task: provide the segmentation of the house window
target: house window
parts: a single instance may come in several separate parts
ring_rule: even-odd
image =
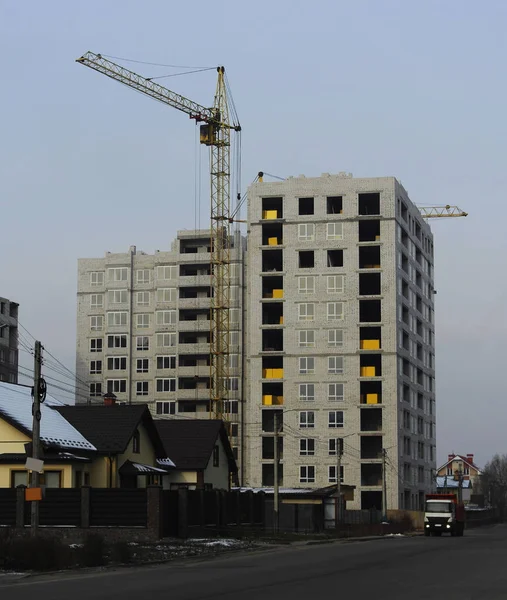
[[[148,351],[149,349],[149,337],[145,336],[138,336],[136,339],[136,347],[138,351]]]
[[[328,374],[343,374],[344,368],[344,361],[343,356],[328,356]]]
[[[315,483],[315,466],[311,466],[301,465],[300,468],[300,474],[299,483]]]
[[[231,423],[231,437],[238,437],[239,428],[238,423]]]
[[[311,224],[299,223],[298,226],[298,239],[301,241],[313,241],[315,238],[315,225]]]
[[[90,363],[90,374],[101,374],[102,372],[102,361],[100,360],[92,360]]]
[[[229,309],[229,317],[230,323],[236,324],[239,323],[239,319],[240,313],[239,309],[235,308],[231,309]]]
[[[448,476],[452,476],[453,474],[453,470],[452,466],[448,466],[447,469],[447,474]]]
[[[229,354],[229,368],[231,369],[235,369],[239,368],[239,355],[237,354]]]
[[[103,348],[103,339],[101,338],[93,338],[91,339],[90,340],[90,352],[102,352]]]
[[[344,401],[344,383],[328,383],[328,401],[332,402],[337,401]]]
[[[344,316],[344,302],[327,302],[327,317],[328,321],[337,320],[343,320]]]
[[[136,279],[138,284],[142,284],[149,283],[150,281],[150,270],[148,269],[140,269],[136,271]]]
[[[96,382],[94,382],[89,384],[89,393],[90,397],[98,397],[102,396],[102,383]]]
[[[328,483],[337,483],[336,474],[337,470],[337,466],[335,465],[330,465],[328,468]],[[342,465],[340,468],[340,482],[343,483],[344,481],[344,469]]]
[[[139,373],[148,373],[149,371],[149,359],[144,358],[142,359],[137,359],[136,364],[136,372]]]
[[[220,463],[220,450],[219,445],[215,445],[213,449],[213,467],[219,467]]]
[[[302,401],[315,401],[315,385],[312,383],[303,383],[299,385],[299,399]]]
[[[157,303],[170,303],[176,301],[176,288],[159,288],[156,293]]]
[[[329,411],[328,416],[328,424],[329,428],[342,428],[344,423],[343,415],[343,411]]]
[[[315,453],[315,439],[309,438],[301,438],[299,446],[300,446],[300,450],[299,454],[302,456],[313,456]]]
[[[107,381],[107,389],[108,393],[126,393],[126,379],[111,379]]]
[[[167,280],[176,279],[177,275],[177,265],[157,266],[157,270],[156,272],[158,280]]]
[[[344,283],[345,279],[344,275],[331,275],[327,277],[327,293],[344,293]]]
[[[103,328],[103,316],[91,316],[90,319],[90,329],[93,331],[101,331]]]
[[[171,378],[169,379],[156,379],[156,390],[158,393],[165,392],[176,392],[176,378]]]
[[[127,357],[108,357],[108,370],[112,371],[121,370],[126,370],[127,366]]]
[[[328,347],[343,347],[343,330],[339,329],[332,329],[328,331]]]
[[[127,267],[122,267],[120,268],[108,268],[108,280],[116,282],[123,281],[127,281],[128,275],[128,271]]]
[[[157,356],[157,369],[175,369],[176,367],[176,356]]]
[[[315,357],[299,357],[299,374],[315,374]]]
[[[139,430],[136,430],[133,436],[132,441],[132,450],[134,454],[139,454],[140,452],[140,434]]]
[[[326,238],[328,240],[343,240],[343,223],[327,223]]]
[[[157,415],[172,415],[176,414],[176,402],[162,401],[156,401],[156,411]]]
[[[164,333],[160,334],[161,333],[157,334],[157,346],[160,347],[172,347],[176,345],[176,334],[174,333]]]
[[[229,333],[229,345],[232,346],[239,346],[239,332],[237,331],[232,331],[230,332]]]
[[[122,304],[127,303],[128,299],[128,295],[127,290],[110,290],[108,293],[108,300],[109,304]]]
[[[315,424],[315,415],[314,411],[299,411],[299,428],[314,428]]]
[[[315,293],[315,276],[299,276],[298,279],[298,292],[301,294],[311,294]]]
[[[150,292],[146,291],[141,291],[136,293],[136,300],[137,306],[149,306],[151,300],[150,296]]]
[[[98,272],[90,272],[90,286],[102,286],[104,283],[104,274],[103,270]]]
[[[136,395],[139,396],[147,396],[148,394],[149,386],[149,382],[147,381],[139,381],[137,382],[136,383]]]
[[[126,348],[127,346],[127,336],[125,335],[108,335],[107,340],[108,344],[108,348]]]
[[[330,438],[328,441],[328,454],[331,456],[336,456],[337,454],[338,449],[340,449],[342,455],[343,453],[343,439],[341,438]]]
[[[298,321],[313,321],[315,317],[315,303],[299,303],[298,306]]]
[[[229,391],[238,391],[239,389],[239,378],[237,377],[229,377],[226,383],[226,389]]]
[[[28,472],[23,470],[16,470],[11,472],[11,487],[15,488],[21,486],[28,486],[29,482],[28,476]]]
[[[149,328],[150,326],[150,315],[151,314],[147,313],[136,314],[136,324],[137,328]]]
[[[156,311],[156,321],[157,325],[168,325],[176,323],[176,310],[169,310],[165,311]]]
[[[109,327],[116,326],[126,326],[128,321],[128,313],[125,311],[115,311],[107,313],[107,322]]]
[[[298,330],[298,343],[299,347],[315,347],[315,330]]]
[[[91,294],[90,297],[90,307],[93,308],[103,308],[104,304],[104,295],[102,294]]]

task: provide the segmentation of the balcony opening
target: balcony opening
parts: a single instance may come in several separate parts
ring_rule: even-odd
[[[408,209],[406,204],[402,201],[401,204],[401,215],[402,219],[406,222],[408,222]]]
[[[262,224],[262,245],[266,245],[273,246],[279,245],[283,243],[283,233],[282,224],[275,223],[271,224]]]
[[[266,299],[276,298],[280,299],[283,298],[283,277],[279,276],[262,276],[262,297]]]
[[[179,344],[210,344],[210,336],[211,336],[210,332],[179,332]]]
[[[423,346],[419,343],[417,343],[417,358],[419,361],[423,361]]]
[[[210,408],[209,401],[181,401],[181,399],[178,403],[178,413],[209,413]]]
[[[416,326],[416,331],[418,336],[423,337],[423,325],[421,320],[417,319]]]
[[[381,348],[381,327],[360,327],[360,350],[377,350]]]
[[[359,242],[365,242],[380,241],[380,220],[363,220],[359,222]]]
[[[209,321],[210,313],[209,309],[192,310],[190,309],[183,309],[179,311],[179,321]]]
[[[278,329],[274,330],[268,329],[270,330],[262,330],[262,352],[280,352],[284,350],[283,343],[283,329]]]
[[[407,274],[409,274],[409,262],[408,257],[404,254],[402,254],[401,267],[403,271]]]
[[[422,232],[420,224],[417,222],[416,221],[415,228],[415,234],[419,241],[421,241],[422,236]]]
[[[180,377],[178,380],[178,390],[199,390],[210,389],[210,382],[209,377],[201,377],[196,376],[192,377]]]
[[[402,364],[402,369],[403,375],[409,378],[411,377],[411,366],[410,362],[406,359],[403,359]]]
[[[283,386],[283,382],[272,383],[262,382],[262,404],[265,406],[279,406],[283,405],[284,399],[283,392],[284,394]]]
[[[380,246],[360,246],[359,249],[359,269],[377,269],[381,267]]]
[[[274,197],[272,198],[262,198],[262,219],[266,220],[279,219],[283,217],[283,213],[282,209],[283,205],[283,199],[280,197]]]
[[[361,464],[361,486],[382,486],[382,465],[377,463],[372,464]]]
[[[382,376],[382,354],[371,354],[360,354],[360,377],[378,377]]]
[[[210,366],[210,356],[205,354],[190,354],[188,355],[180,354],[178,358],[178,367],[203,367]]]
[[[306,197],[304,198],[299,198],[299,215],[314,215],[314,197]]]
[[[262,272],[281,272],[283,269],[283,250],[262,250]]]
[[[180,254],[197,254],[210,253],[211,249],[210,240],[202,239],[180,239]]]
[[[402,308],[402,320],[404,324],[409,325],[410,325],[410,320],[409,311],[408,307],[404,306]]]
[[[211,268],[209,264],[203,263],[197,264],[184,264],[180,265],[180,276],[211,276]]]
[[[404,383],[402,389],[403,401],[409,403],[410,405],[411,399],[411,393],[410,386]]]
[[[359,295],[364,296],[381,295],[381,273],[359,273]]]
[[[343,196],[331,196],[327,197],[326,206],[327,210],[327,214],[342,214],[343,210]]]
[[[262,460],[274,460],[274,437],[262,437]],[[283,460],[283,437],[278,437],[278,452],[279,460]]]
[[[420,272],[418,271],[416,271],[416,286],[420,288],[421,290],[422,286],[422,276]]]
[[[310,250],[311,251],[298,251],[298,264],[299,268],[313,268],[315,264],[314,257],[314,251]]]
[[[207,286],[201,287],[179,287],[179,298],[182,299],[211,298],[211,288]]]
[[[401,229],[401,241],[404,246],[404,247],[408,249],[409,245],[409,236],[408,232],[404,229]]]
[[[360,400],[361,404],[375,405],[382,403],[382,381],[360,381]]]
[[[418,312],[422,314],[423,310],[423,304],[421,296],[417,295],[416,296],[416,308]]]
[[[417,248],[416,251],[416,260],[418,264],[422,266],[422,254],[421,250]]]
[[[262,409],[262,432],[267,433],[274,433],[274,425],[275,413],[277,416],[278,428],[280,432],[283,431],[283,410],[279,409]]]
[[[379,511],[382,510],[382,491],[361,491],[361,510],[375,510]]]
[[[275,302],[271,303],[262,303],[262,325],[283,325],[283,303],[279,302]]]
[[[409,298],[409,287],[408,283],[404,280],[402,280],[402,294],[404,298],[408,300]]]
[[[360,411],[360,427],[362,432],[375,432],[382,431],[382,408],[362,408]]]
[[[327,267],[343,267],[343,255],[344,257],[343,249],[336,249],[332,250],[327,250]]]
[[[262,487],[274,487],[274,464],[262,464]],[[278,469],[278,482],[279,486],[283,486],[283,464],[279,464]]]
[[[359,300],[360,314],[360,323],[366,323],[381,322],[381,300]]]
[[[380,193],[360,193],[358,196],[358,214],[363,216],[372,215],[380,215]]]
[[[410,351],[410,341],[409,334],[405,331],[403,329],[402,334],[402,346],[404,350],[409,351]]]
[[[424,384],[424,374],[422,370],[422,369],[417,368],[417,384],[421,386]]]
[[[424,410],[424,396],[422,393],[418,393],[417,396],[417,403],[418,409],[423,410]]]
[[[382,459],[382,436],[361,436],[361,450],[360,448],[361,455],[361,459],[371,460],[376,459]]]

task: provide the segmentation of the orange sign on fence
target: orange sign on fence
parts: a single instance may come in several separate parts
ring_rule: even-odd
[[[42,488],[26,488],[25,491],[25,501],[41,501],[42,499]]]

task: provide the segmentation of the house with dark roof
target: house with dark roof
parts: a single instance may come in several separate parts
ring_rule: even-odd
[[[170,458],[175,466],[163,479],[165,489],[177,489],[183,487],[191,489],[230,489],[231,481],[235,482],[237,478],[237,466],[225,427],[221,420],[174,419],[170,420],[155,420],[155,425],[163,444],[166,456]]]

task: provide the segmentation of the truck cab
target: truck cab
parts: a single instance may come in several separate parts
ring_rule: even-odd
[[[443,533],[448,533],[452,536],[462,536],[464,531],[464,520],[465,513],[463,504],[458,502],[455,494],[428,494],[426,498],[424,524],[424,532],[426,536],[434,535],[439,537]]]

